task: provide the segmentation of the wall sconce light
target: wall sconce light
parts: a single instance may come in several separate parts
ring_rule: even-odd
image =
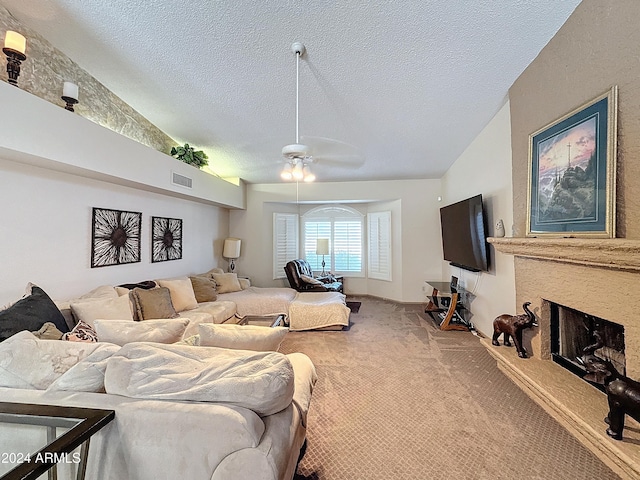
[[[66,102],[66,106],[64,108],[69,111],[74,112],[74,104],[78,103],[79,91],[78,85],[70,82],[64,82],[63,87],[63,94],[61,98]]]
[[[240,254],[241,244],[241,239],[237,238],[226,238],[224,242],[223,253],[223,257],[229,259],[229,266],[228,271],[233,273],[235,269],[235,260],[239,258]]]
[[[325,268],[325,261],[324,256],[329,254],[329,238],[318,238],[316,242],[316,255],[322,255],[322,271],[321,275],[324,276],[326,275]]]
[[[17,87],[17,80],[20,74],[20,66],[22,61],[26,60],[26,38],[17,32],[7,30],[3,50],[3,51],[7,57],[7,64],[8,82]]]

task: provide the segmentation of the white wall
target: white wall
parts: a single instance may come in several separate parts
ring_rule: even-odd
[[[370,294],[402,302],[420,302],[424,301],[423,282],[428,279],[440,278],[442,257],[437,202],[440,191],[440,180],[399,180],[395,181],[382,181],[300,184],[296,195],[296,184],[256,184],[247,186],[246,211],[230,211],[230,234],[243,240],[241,257],[237,263],[239,273],[250,276],[254,284],[261,286],[284,286],[286,281],[273,281],[272,266],[273,236],[272,227],[273,211],[299,212],[323,202],[341,203],[357,209],[362,212],[390,209],[392,213],[393,242],[392,247],[393,269],[391,282],[376,280],[349,278],[345,279],[345,291],[349,294]]]
[[[0,239],[0,264],[2,268],[0,279],[0,305],[17,300],[23,293],[27,282],[37,283],[54,299],[65,299],[84,293],[101,284],[116,284],[202,272],[225,262],[221,259],[222,243],[228,232],[228,210],[222,208],[86,178],[14,162],[0,158],[0,200],[1,216]],[[142,212],[141,262],[90,269],[92,207],[97,207]],[[150,228],[151,216],[163,216],[183,219],[183,259],[150,264]]]
[[[442,179],[443,206],[482,193],[487,215],[488,235],[493,236],[495,224],[499,218],[503,220],[507,236],[511,236],[511,227],[513,223],[513,214],[511,160],[511,137],[509,103],[507,102],[485,128],[445,174]],[[490,272],[475,273],[453,267],[443,262],[443,279],[447,280],[453,275],[457,276],[464,287],[473,294],[470,308],[473,315],[471,320],[479,331],[487,335],[492,334],[492,321],[498,315],[504,313],[516,313],[515,292],[515,278],[513,256],[497,253],[490,245]]]

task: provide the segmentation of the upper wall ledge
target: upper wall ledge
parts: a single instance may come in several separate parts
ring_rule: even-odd
[[[6,119],[0,131],[0,159],[12,161],[98,180],[110,183],[221,207],[239,209],[245,209],[245,184],[234,185],[121,135],[5,82],[0,82],[0,97]],[[191,189],[173,183],[174,173],[192,180]]]
[[[586,265],[619,270],[629,270],[640,271],[640,241],[623,239],[559,238],[552,238],[492,237],[487,240],[500,252],[520,257],[540,259],[566,263]]]

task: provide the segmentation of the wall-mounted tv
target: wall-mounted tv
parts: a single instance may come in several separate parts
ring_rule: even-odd
[[[488,271],[489,263],[486,235],[486,224],[483,209],[482,195],[478,195],[444,207],[440,209],[441,224],[444,259],[452,265],[471,271]]]

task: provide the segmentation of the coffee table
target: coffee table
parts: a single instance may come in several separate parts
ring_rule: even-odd
[[[0,460],[0,479],[5,480],[21,479],[26,480],[38,478],[47,471],[49,479],[57,479],[57,463],[77,463],[77,479],[84,479],[90,437],[114,419],[116,413],[112,410],[108,410],[47,405],[0,402],[0,436],[6,424],[22,425],[30,447],[14,451],[1,452],[3,456]],[[73,452],[78,446],[82,446],[80,452]],[[40,432],[46,428],[46,436]]]
[[[288,326],[287,316],[284,314],[279,314],[277,315],[262,316],[254,315],[248,315],[240,318],[237,325],[254,325],[270,327]]]

